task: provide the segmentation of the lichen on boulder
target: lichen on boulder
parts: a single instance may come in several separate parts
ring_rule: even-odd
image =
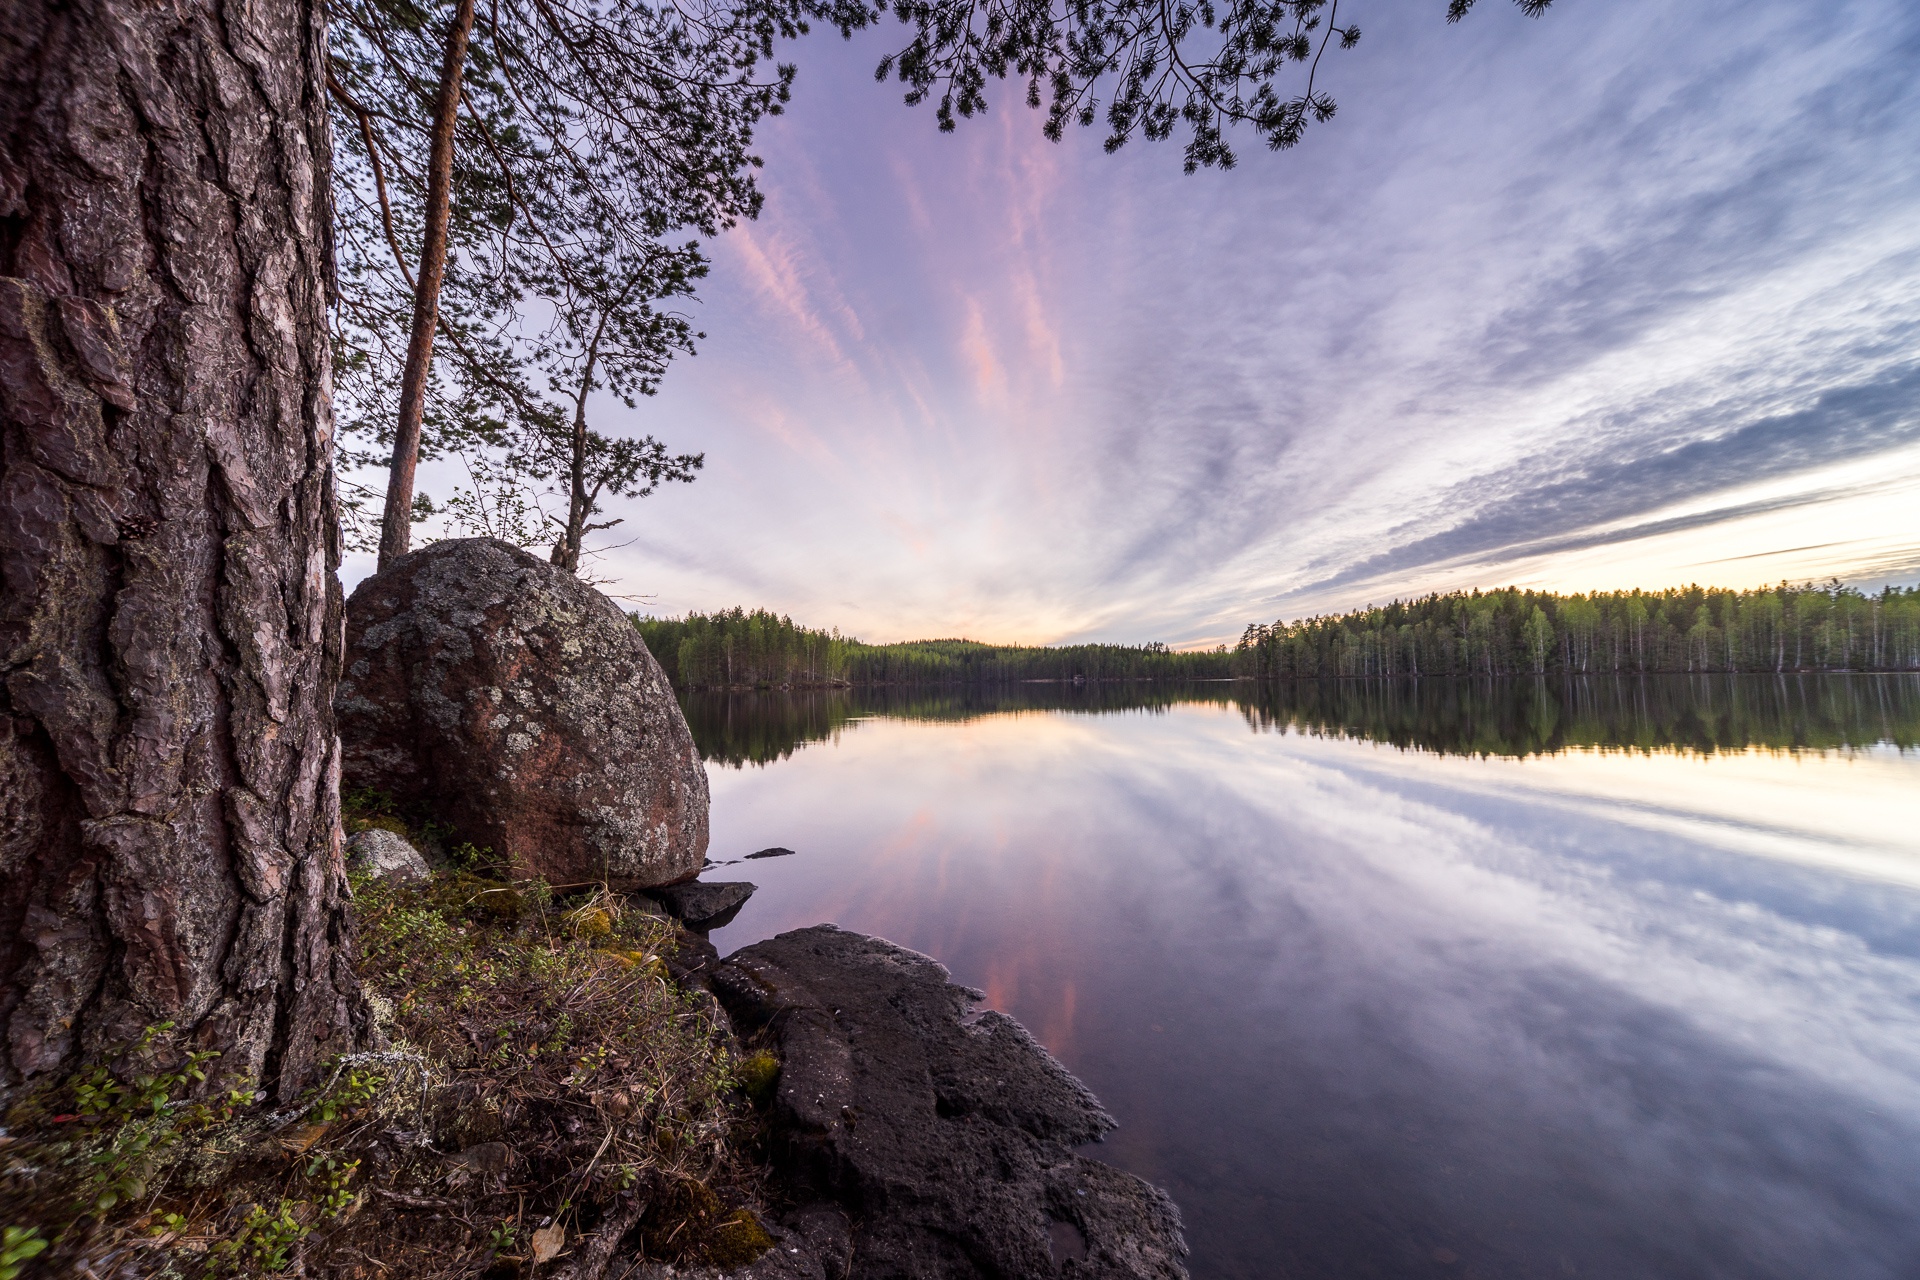
[[[346,665],[336,701],[346,786],[375,789],[445,819],[460,840],[486,853],[503,873],[563,885],[602,882],[623,891],[668,884],[697,874],[708,845],[708,788],[704,767],[670,685],[627,616],[605,595],[546,562],[496,539],[462,539],[433,543],[362,582],[348,602]]]
[[[376,877],[406,880],[420,880],[428,877],[430,869],[422,854],[403,836],[381,827],[369,827],[350,837],[347,842],[348,863],[351,868]]]

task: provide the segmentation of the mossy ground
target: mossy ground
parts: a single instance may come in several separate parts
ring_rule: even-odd
[[[619,1230],[621,1257],[738,1266],[771,1243],[749,1206],[760,1198],[750,1094],[764,1096],[778,1067],[763,1055],[739,1055],[707,995],[679,987],[665,963],[684,939],[672,923],[611,893],[557,902],[545,887],[450,870],[422,884],[353,880],[362,979],[388,1047],[343,1058],[300,1106],[275,1113],[244,1082],[220,1079],[217,1058],[191,1054],[162,1026],[115,1064],[16,1103],[0,1151],[0,1220],[15,1225],[0,1252],[0,1279],[73,1273],[82,1262],[104,1274],[210,1277],[295,1271],[329,1277],[533,1276],[548,1249]]]

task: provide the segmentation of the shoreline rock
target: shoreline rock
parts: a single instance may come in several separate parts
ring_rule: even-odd
[[[973,1009],[983,994],[954,984],[938,961],[879,939],[820,924],[754,944],[693,975],[716,995],[739,1032],[765,1042],[782,1062],[770,1118],[772,1161],[781,1192],[797,1207],[782,1215],[783,1235],[775,1252],[736,1276],[836,1275],[852,1280],[977,1280],[1005,1276],[1114,1280],[1187,1280],[1179,1211],[1162,1190],[1074,1151],[1116,1127],[1091,1093],[1009,1016]]]
[[[699,881],[695,880],[644,891],[646,896],[657,902],[688,929],[700,933],[706,933],[729,924],[758,886],[748,882]]]

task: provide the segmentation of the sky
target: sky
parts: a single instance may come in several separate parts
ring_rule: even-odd
[[[1895,0],[1560,0],[1539,20],[1492,0],[1450,27],[1442,0],[1350,0],[1339,11],[1365,34],[1320,70],[1340,109],[1293,150],[1273,154],[1241,130],[1237,169],[1183,175],[1178,143],[1137,142],[1106,156],[1097,127],[1047,143],[1036,114],[1007,94],[951,135],[871,72],[900,30],[809,37],[785,51],[800,67],[794,107],[759,131],[766,210],[709,245],[715,266],[690,314],[707,337],[636,410],[596,404],[596,425],[706,454],[699,480],[625,505],[587,572],[631,606],[660,615],[757,605],[873,642],[960,635],[992,642],[1230,643],[1248,623],[1339,611],[1435,590],[1515,585],[1563,591],[1839,579],[1870,589],[1920,578],[1920,5]]]

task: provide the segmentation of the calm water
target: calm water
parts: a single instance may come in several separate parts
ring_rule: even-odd
[[[713,858],[724,863],[771,844],[799,853],[711,870],[762,886],[734,924],[715,936],[722,950],[824,919],[929,952],[1027,1026],[1098,1093],[1123,1126],[1097,1154],[1165,1186],[1182,1206],[1197,1277],[1920,1277],[1920,678],[1715,678],[1615,682],[1137,689],[1027,686],[1011,691],[874,697],[759,695],[689,702],[713,782]]]

